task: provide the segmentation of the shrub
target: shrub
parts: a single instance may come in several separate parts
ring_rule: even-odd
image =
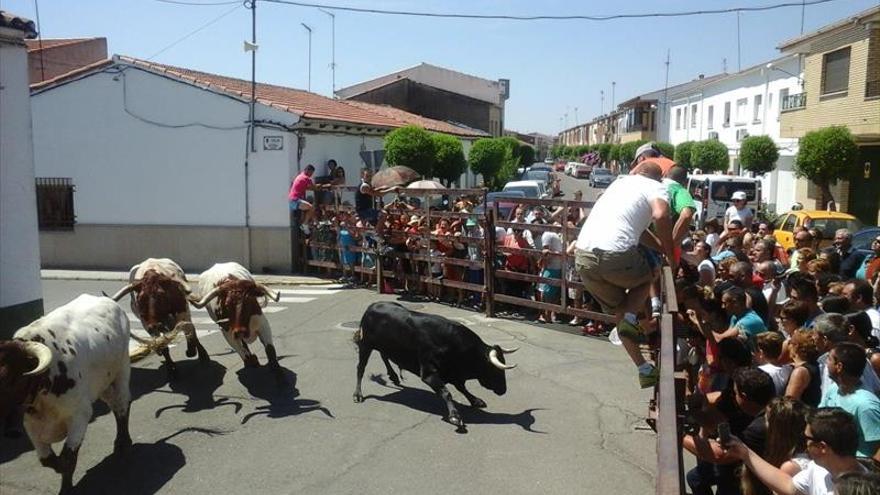
[[[660,150],[664,157],[666,157],[670,159],[674,159],[675,147],[673,144],[665,142],[655,142],[656,145]]]
[[[435,154],[435,163],[432,175],[442,180],[449,188],[453,182],[457,181],[467,168],[467,161],[464,154],[462,144],[458,138],[445,134],[435,133],[431,135],[434,142]]]
[[[849,175],[850,167],[854,164],[858,151],[856,144],[849,129],[844,126],[832,126],[807,133],[800,140],[799,152],[796,158],[794,170],[797,176],[809,179],[819,187],[822,193],[820,200],[821,208],[834,199],[829,187]]]
[[[749,136],[742,141],[741,145],[739,158],[743,168],[757,174],[764,174],[773,170],[779,157],[779,153],[775,143],[769,136]]]
[[[693,141],[686,141],[676,145],[673,159],[677,164],[689,170],[693,169],[691,162],[691,154],[694,143]]]
[[[385,158],[390,164],[410,167],[424,177],[433,177],[433,169],[435,158],[434,140],[429,132],[417,126],[406,126],[397,129],[387,134],[384,140],[384,146],[386,153]]]
[[[620,144],[618,154],[618,159],[622,164],[629,165],[633,161],[635,157],[635,153],[638,148],[646,142],[642,140]]]
[[[508,158],[508,146],[501,140],[494,138],[483,138],[475,141],[470,150],[468,158],[468,163],[470,168],[473,173],[482,175],[485,185],[490,188],[495,188],[496,184],[496,179],[505,163]]]
[[[691,163],[694,168],[698,168],[705,172],[711,172],[718,171],[722,172],[727,170],[729,165],[729,152],[727,147],[719,141],[715,139],[696,142],[693,146],[691,152]]]

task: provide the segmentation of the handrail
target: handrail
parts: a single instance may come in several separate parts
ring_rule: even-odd
[[[677,312],[678,308],[671,267],[663,266],[661,278],[661,290],[663,305],[660,321],[660,349],[658,362],[659,374],[659,383],[655,390],[657,398],[657,470],[656,495],[680,495],[684,493],[683,478],[682,454],[678,420],[678,407],[675,382],[675,345],[672,313]]]

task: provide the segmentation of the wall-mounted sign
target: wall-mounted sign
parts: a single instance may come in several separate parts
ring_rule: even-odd
[[[283,150],[283,136],[263,136],[263,150]]]

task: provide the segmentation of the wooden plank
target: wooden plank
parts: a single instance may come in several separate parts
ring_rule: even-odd
[[[496,270],[495,273],[496,277],[506,279],[513,280],[536,283],[544,283],[559,287],[562,283],[560,278],[547,278],[536,275],[518,272],[503,270]]]
[[[314,260],[307,260],[306,263],[309,266],[329,268],[338,269],[340,268],[338,264],[334,262]]]
[[[460,281],[450,280],[444,278],[440,279],[424,276],[420,276],[419,279],[422,282],[434,285],[440,285],[447,287],[466,290],[476,292],[485,292],[485,287],[481,285]]]
[[[677,423],[677,408],[675,398],[674,355],[674,340],[672,334],[672,314],[664,313],[661,317],[661,325],[660,377],[658,395],[657,428],[657,455],[658,461],[656,495],[678,495],[684,492],[680,483],[682,467],[680,463],[680,442]]]
[[[529,299],[521,298],[504,294],[494,294],[495,301],[524,307],[528,307],[536,309],[553,311],[562,314],[572,315],[597,321],[613,323],[616,318],[612,315],[570,307],[563,310],[562,306],[549,303],[536,301]]]

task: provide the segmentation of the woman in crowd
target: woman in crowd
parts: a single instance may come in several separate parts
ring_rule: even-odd
[[[765,410],[766,438],[763,458],[769,463],[792,476],[804,469],[810,460],[806,453],[806,439],[804,435],[809,409],[806,405],[799,401],[788,398],[777,397],[772,400]],[[743,495],[763,495],[772,493],[747,469],[743,468],[741,472],[741,486]]]
[[[821,377],[817,360],[821,353],[816,341],[814,332],[802,329],[794,332],[789,342],[789,350],[794,366],[786,390],[785,396],[794,399],[798,399],[810,406],[817,407],[821,399]]]

